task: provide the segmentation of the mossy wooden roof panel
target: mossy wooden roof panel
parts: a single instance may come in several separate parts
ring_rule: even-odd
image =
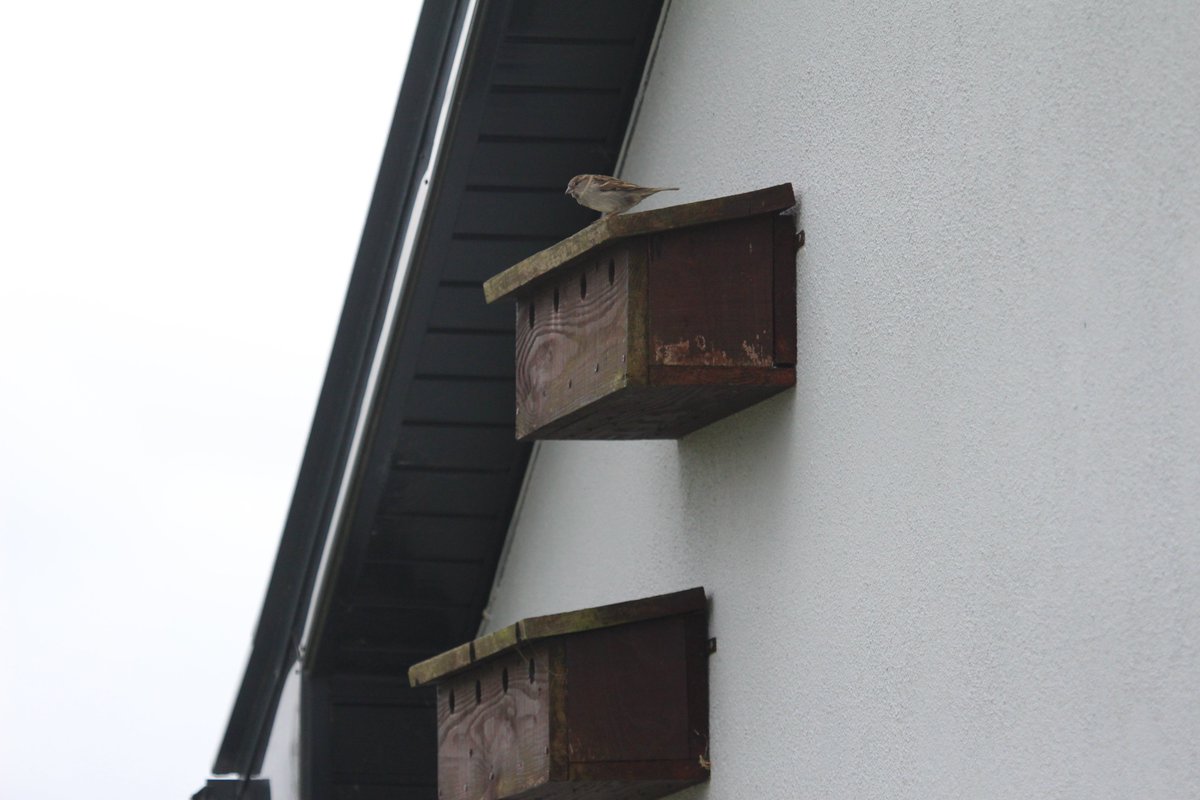
[[[796,203],[791,183],[787,183],[750,192],[672,206],[653,210],[603,218],[549,247],[523,260],[488,280],[484,285],[485,300],[489,303],[512,296],[526,286],[594,251],[613,241],[657,232],[707,224],[788,209]]]
[[[523,643],[675,615],[706,610],[707,600],[702,586],[678,592],[602,606],[528,618],[459,646],[412,666],[409,671],[410,683],[414,686],[428,685],[464,671],[500,654],[517,649]]]

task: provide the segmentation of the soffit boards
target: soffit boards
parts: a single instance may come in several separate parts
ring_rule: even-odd
[[[481,286],[485,279],[591,223],[595,215],[563,195],[566,182],[576,173],[613,171],[625,134],[662,3],[631,0],[597,3],[580,0],[514,0],[481,3],[461,78],[461,97],[454,110],[427,215],[404,290],[399,334],[385,370],[385,392],[364,455],[366,467],[330,584],[332,590],[311,665],[317,673],[401,674],[413,663],[475,636],[530,451],[514,441],[514,314],[511,306],[486,306]]]

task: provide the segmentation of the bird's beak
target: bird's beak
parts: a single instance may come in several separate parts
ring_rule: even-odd
[[[571,191],[570,188],[567,188],[564,193],[566,195],[571,195]]]

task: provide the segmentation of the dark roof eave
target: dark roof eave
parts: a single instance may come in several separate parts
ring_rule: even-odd
[[[467,5],[466,0],[423,5],[327,370],[246,669],[212,770],[214,774],[252,775],[261,769],[267,738],[289,669],[296,656],[317,572],[383,322],[398,255],[419,182],[427,163]]]

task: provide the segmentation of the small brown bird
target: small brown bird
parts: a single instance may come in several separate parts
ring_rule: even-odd
[[[633,207],[651,195],[663,191],[676,191],[678,187],[662,188],[644,187],[609,176],[586,174],[571,178],[565,193],[575,199],[579,204],[591,209],[602,212],[602,219],[618,214]]]

